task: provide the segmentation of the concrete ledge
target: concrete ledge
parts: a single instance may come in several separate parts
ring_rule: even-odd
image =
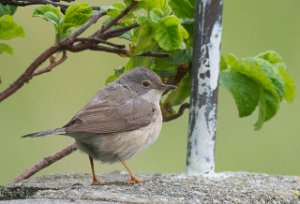
[[[102,201],[102,203],[210,203],[300,203],[300,181],[299,177],[291,176],[280,176],[261,174],[239,173],[223,173],[210,176],[186,177],[181,175],[171,174],[140,174],[137,176],[145,178],[148,182],[132,185],[128,185],[124,183],[128,178],[127,174],[116,172],[107,174],[97,175],[107,181],[107,184],[100,186],[90,186],[91,176],[88,174],[63,174],[47,175],[39,177],[35,177],[21,183],[16,186],[0,186],[0,203],[59,203],[84,203],[88,201],[91,203]]]

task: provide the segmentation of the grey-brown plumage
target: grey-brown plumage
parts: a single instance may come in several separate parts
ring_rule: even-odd
[[[160,98],[163,92],[176,87],[164,84],[158,76],[150,70],[145,68],[137,68],[123,74],[119,79],[101,89],[96,96],[63,127],[52,130],[44,131],[23,136],[24,137],[36,137],[54,134],[67,135],[75,139],[79,149],[87,153],[90,157],[93,174],[93,183],[99,183],[95,177],[93,167],[93,159],[111,163],[119,160],[127,167],[123,160],[128,159],[143,150],[155,141],[159,135],[160,130],[162,123],[162,117],[159,104]],[[128,169],[131,176],[131,181],[137,182],[138,180]]]

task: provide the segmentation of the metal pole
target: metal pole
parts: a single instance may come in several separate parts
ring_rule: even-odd
[[[208,174],[214,173],[214,159],[216,135],[217,109],[218,86],[218,82],[220,59],[221,37],[222,31],[222,18],[223,0],[195,0],[195,16],[194,39],[191,94],[190,100],[189,127],[188,147],[187,156],[187,167],[186,171],[187,175]]]

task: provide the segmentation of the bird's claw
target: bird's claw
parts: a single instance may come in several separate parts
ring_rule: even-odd
[[[128,184],[143,183],[145,182],[145,179],[136,177],[137,176],[131,176],[131,179],[130,179],[125,183]]]

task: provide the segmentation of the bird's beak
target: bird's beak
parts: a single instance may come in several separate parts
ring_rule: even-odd
[[[162,84],[161,87],[162,90],[167,91],[174,89],[177,89],[177,87],[173,85],[166,84]]]

